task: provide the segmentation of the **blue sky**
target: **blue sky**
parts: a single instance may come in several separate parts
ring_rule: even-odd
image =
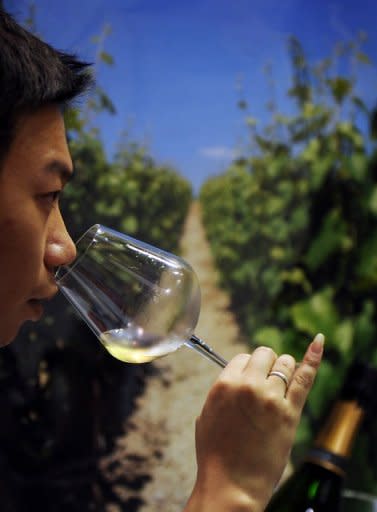
[[[311,59],[318,60],[328,55],[337,41],[352,39],[361,29],[369,33],[365,51],[377,66],[377,3],[373,0],[315,0],[107,0],[35,0],[37,29],[44,39],[59,49],[76,52],[84,59],[95,61],[96,48],[90,38],[100,34],[106,22],[111,26],[112,32],[106,39],[104,49],[114,57],[114,66],[99,65],[96,78],[113,101],[117,110],[116,116],[102,115],[96,119],[109,159],[113,155],[122,132],[128,132],[130,139],[146,144],[153,157],[160,163],[168,163],[189,179],[197,191],[206,178],[224,170],[231,160],[247,143],[247,131],[244,121],[245,115],[236,107],[240,96],[240,84],[249,103],[251,114],[263,123],[267,118],[266,104],[272,97],[263,70],[266,64],[271,64],[275,83],[275,94],[280,110],[285,111],[290,108],[285,94],[290,83],[291,70],[286,45],[287,37],[292,34],[299,38]],[[360,73],[359,93],[370,106],[377,103],[377,68],[373,66]],[[26,0],[5,0],[4,5],[20,20],[24,19],[30,2]]]

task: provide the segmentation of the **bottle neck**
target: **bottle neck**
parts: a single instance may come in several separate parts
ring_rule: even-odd
[[[355,401],[338,400],[332,410],[331,413],[324,426],[320,431],[315,440],[313,448],[308,454],[306,461],[315,463],[342,476],[345,476],[345,468],[347,460],[350,456],[355,438],[364,417],[364,409]]]

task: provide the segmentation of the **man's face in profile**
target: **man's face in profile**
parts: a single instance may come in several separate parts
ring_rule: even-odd
[[[72,173],[72,163],[67,144],[63,119],[59,109],[54,106],[48,106],[18,119],[11,146],[2,163],[0,173],[0,346],[6,345],[15,337],[21,325],[27,320],[37,321],[43,313],[43,301],[50,298],[56,293],[57,289],[54,279],[54,272],[57,266],[72,261],[75,257],[75,247],[67,232],[60,212],[58,200],[61,191]]]

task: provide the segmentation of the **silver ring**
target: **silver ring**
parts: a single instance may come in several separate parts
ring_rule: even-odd
[[[269,378],[271,376],[276,376],[280,378],[285,384],[287,390],[289,383],[288,379],[284,373],[279,371],[272,371],[268,374],[267,378]]]

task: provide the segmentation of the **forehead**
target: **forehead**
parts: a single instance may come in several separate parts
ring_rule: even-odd
[[[72,172],[72,163],[67,144],[64,123],[62,115],[58,108],[54,106],[48,106],[30,114],[24,115],[18,119],[11,145],[2,165],[1,174],[7,176],[10,172],[14,177],[20,174],[25,175],[38,175],[47,171],[52,172],[63,172],[68,173]]]

